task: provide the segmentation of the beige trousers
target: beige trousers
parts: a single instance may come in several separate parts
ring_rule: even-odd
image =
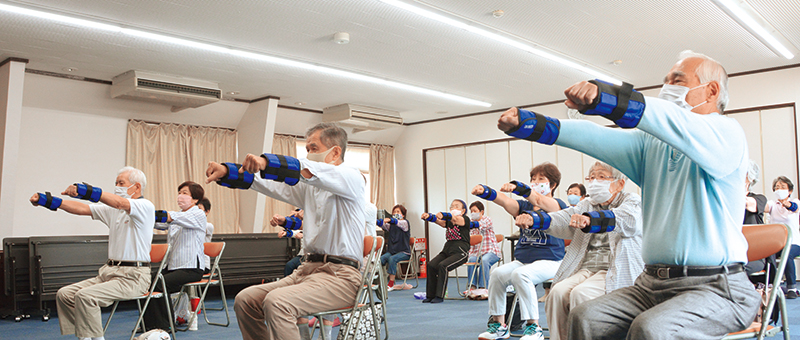
[[[297,324],[298,317],[309,315],[313,313],[344,308],[352,306],[362,275],[356,268],[348,265],[313,262],[305,262],[290,275],[276,282],[252,286],[243,290],[236,295],[234,307],[239,326],[244,340],[266,339],[271,340],[300,340]]]
[[[110,306],[117,299],[129,299],[146,293],[150,287],[151,276],[149,267],[143,267],[111,266],[105,265],[99,269],[99,275],[59,289],[57,293],[56,302],[59,323],[62,335],[75,334],[78,338],[91,337],[99,337],[104,336],[101,315],[101,307]]]
[[[569,330],[568,325],[569,315],[569,311],[584,302],[596,298],[605,294],[605,282],[607,271],[603,270],[593,274],[587,270],[579,270],[578,272],[567,278],[553,285],[545,300],[545,311],[551,340],[567,339]]]

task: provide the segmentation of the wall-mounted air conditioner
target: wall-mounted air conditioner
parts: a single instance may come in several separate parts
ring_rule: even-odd
[[[216,102],[221,99],[221,91],[217,83],[140,71],[132,70],[112,78],[111,98],[120,98],[135,99],[171,105],[173,113],[186,108],[194,108]]]
[[[380,130],[400,126],[403,124],[403,120],[399,112],[353,104],[342,104],[323,109],[323,121],[328,122],[336,122],[341,126],[354,128],[354,132],[369,130]]]

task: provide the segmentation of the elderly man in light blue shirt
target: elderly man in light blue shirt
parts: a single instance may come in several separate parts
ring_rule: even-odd
[[[643,214],[644,221],[642,253],[646,268],[633,285],[581,304],[569,314],[569,339],[715,339],[749,326],[756,314],[759,298],[743,271],[748,245],[741,231],[744,207],[744,180],[748,163],[748,153],[744,132],[735,120],[720,115],[728,101],[726,72],[718,62],[702,54],[685,51],[666,76],[659,98],[644,97],[628,84],[617,86],[600,81],[580,82],[565,90],[567,107],[592,115],[602,115],[624,129],[607,128],[587,121],[577,120],[564,121],[513,108],[504,113],[498,123],[498,128],[513,136],[546,144],[556,144],[583,152],[620,170],[642,188]]]

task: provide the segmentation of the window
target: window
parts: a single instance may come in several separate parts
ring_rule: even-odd
[[[341,165],[359,169],[366,179],[365,192],[365,196],[368,201],[371,201],[370,188],[370,176],[369,172],[370,162],[370,151],[369,147],[356,146],[352,145],[348,145],[345,154],[345,162]],[[307,158],[306,144],[305,141],[297,140],[297,158]]]

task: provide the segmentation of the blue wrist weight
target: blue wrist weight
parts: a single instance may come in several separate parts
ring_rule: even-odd
[[[552,145],[557,140],[560,129],[560,122],[558,119],[546,116],[522,109],[517,109],[519,117],[520,123],[516,128],[506,132],[507,135],[518,138],[536,142],[548,145]]]
[[[268,161],[265,169],[260,172],[262,178],[279,182],[282,182],[292,186],[296,185],[299,181],[300,175],[300,163],[298,159],[290,156],[278,155],[267,153],[265,153],[260,156]]]
[[[481,194],[475,196],[491,201],[494,201],[497,197],[497,192],[493,189],[485,185],[480,185],[484,188],[484,192]]]
[[[398,220],[394,218],[390,218],[390,219],[389,223],[391,224],[395,224],[395,226],[398,222]]]
[[[74,183],[77,189],[78,198],[88,200],[95,203],[99,201],[102,194],[102,189],[92,186],[87,183],[83,182],[84,183]]]
[[[293,237],[294,233],[293,231],[289,229],[285,229],[286,235],[283,237],[288,238],[289,238]]]
[[[581,230],[585,233],[590,233],[609,232],[614,230],[616,221],[614,212],[610,210],[603,210],[599,211],[591,211],[583,213],[584,216],[588,216],[590,219],[590,225],[582,229]]]
[[[39,197],[38,198],[37,204],[53,211],[55,211],[59,208],[62,203],[62,199],[57,197],[53,197],[50,191],[43,193],[38,193]]]
[[[297,230],[301,228],[302,224],[302,220],[299,218],[295,216],[288,216],[285,218],[285,222],[284,227],[287,229],[293,230]]]
[[[442,212],[442,220],[448,221],[446,220],[451,220],[453,216],[452,215],[451,213],[447,212]]]
[[[790,211],[794,212],[798,210],[798,204],[794,202],[790,202],[790,207],[786,208]]]
[[[168,219],[168,212],[165,210],[156,210],[155,213],[155,221],[159,223],[167,223]]]
[[[633,128],[637,126],[641,119],[645,109],[645,102],[644,97],[640,92],[633,90],[633,85],[626,83],[620,85],[616,85],[600,80],[591,80],[590,83],[595,84],[598,88],[598,95],[590,106],[581,113],[588,115],[600,115],[614,122],[619,126],[623,128]]]
[[[548,213],[541,211],[527,211],[533,218],[533,222],[532,229],[545,230],[549,229],[552,220]]]
[[[243,166],[240,164],[227,162],[221,164],[226,167],[228,171],[228,173],[217,181],[219,185],[231,188],[240,189],[249,189],[253,182],[254,176],[253,174],[245,171],[240,174],[239,169]]]
[[[384,223],[384,219],[377,219],[376,221],[376,225],[380,227],[382,227]]]
[[[524,183],[515,180],[510,182],[512,184],[516,185],[516,187],[512,192],[517,195],[521,196],[525,198],[529,197],[531,190],[530,186],[529,186]]]
[[[431,213],[427,214],[430,215],[424,220],[431,222],[436,222],[437,218],[435,214],[429,214]]]
[[[480,222],[476,221],[470,221],[470,225],[469,225],[471,229],[474,228],[479,228],[480,226]]]

